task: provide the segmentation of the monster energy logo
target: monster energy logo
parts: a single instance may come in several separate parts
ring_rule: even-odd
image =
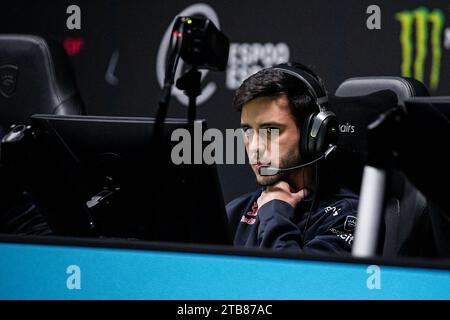
[[[431,24],[430,42],[431,46],[431,55],[430,88],[435,91],[439,84],[442,49],[442,45],[441,41],[443,28],[445,20],[442,10],[436,9],[430,12],[426,7],[420,7],[412,11],[403,11],[396,14],[396,19],[401,23],[401,31],[400,38],[402,49],[402,59],[401,72],[403,77],[412,77],[411,70],[413,55],[413,33],[415,32],[415,55],[413,68],[414,70],[414,78],[424,83],[425,60],[428,54],[428,48],[429,24]],[[415,30],[413,29],[415,23]]]

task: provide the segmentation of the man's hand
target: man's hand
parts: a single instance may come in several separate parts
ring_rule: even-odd
[[[302,189],[297,192],[291,190],[291,188],[288,183],[283,181],[280,181],[275,184],[267,187],[265,191],[262,192],[260,196],[257,200],[258,208],[262,207],[266,203],[270,201],[275,199],[285,201],[294,208],[302,199],[308,195],[309,191],[305,188]]]

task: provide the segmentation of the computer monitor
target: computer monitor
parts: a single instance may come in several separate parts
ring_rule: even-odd
[[[31,121],[36,144],[32,178],[33,194],[46,215],[50,225],[57,234],[73,236],[90,236],[132,238],[154,241],[171,241],[189,243],[230,244],[230,238],[222,193],[215,165],[201,164],[192,165],[186,164],[176,165],[171,160],[171,150],[179,141],[171,141],[171,134],[177,128],[188,128],[187,121],[182,119],[166,119],[163,132],[163,144],[156,144],[163,149],[155,150],[152,139],[155,123],[154,118],[78,116],[33,115]],[[199,120],[204,131],[207,121]]]
[[[450,96],[433,96],[429,97],[416,97],[405,100],[405,106],[407,109],[415,110],[417,109],[416,113],[424,107],[427,113],[440,113],[448,120],[450,120]]]
[[[448,142],[450,138],[450,96],[435,96],[433,97],[416,97],[405,101],[406,114],[406,118],[403,124],[399,131],[399,138],[400,152],[401,156],[399,166],[407,175],[419,190],[420,190],[430,199],[450,215],[450,207],[448,199],[447,185],[450,178]]]

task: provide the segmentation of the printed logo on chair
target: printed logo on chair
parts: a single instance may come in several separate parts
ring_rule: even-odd
[[[7,64],[9,65],[4,65],[0,66],[0,94],[7,98],[11,97],[14,93],[16,89],[17,76],[18,72],[18,67],[14,65],[11,65]]]

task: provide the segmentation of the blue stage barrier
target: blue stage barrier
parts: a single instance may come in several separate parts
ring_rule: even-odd
[[[450,270],[386,265],[373,266],[369,264],[235,255],[134,249],[19,243],[0,243],[0,299],[249,299],[424,299],[450,299]]]

